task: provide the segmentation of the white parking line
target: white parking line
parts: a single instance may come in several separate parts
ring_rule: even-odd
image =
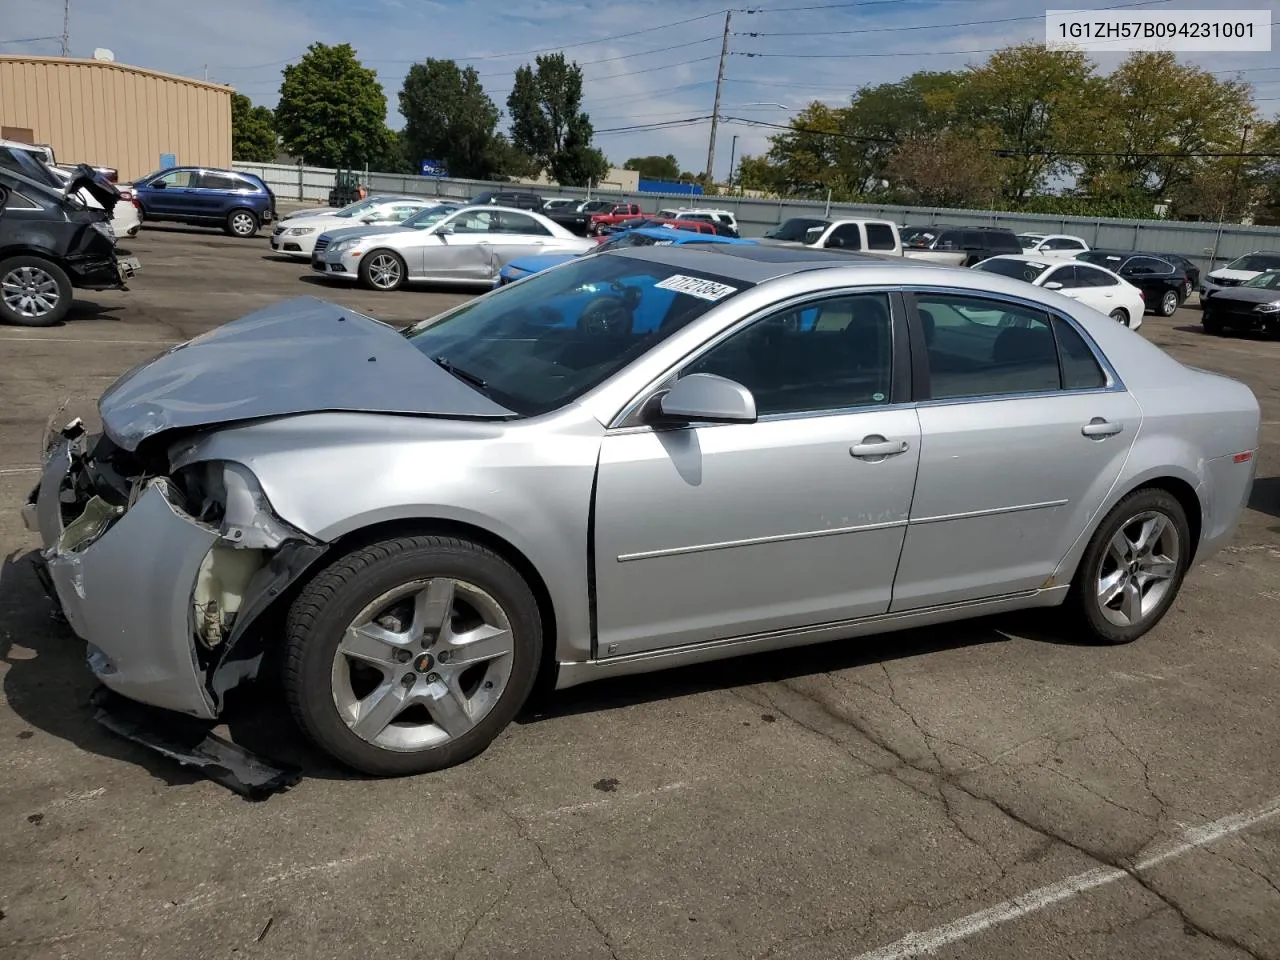
[[[932,954],[944,947],[967,939],[993,927],[1016,920],[1095,888],[1129,877],[1130,872],[1116,868],[1100,867],[1027,892],[984,910],[923,932],[912,932],[895,942],[858,956],[854,960],[900,960]],[[1133,865],[1132,872],[1143,873],[1161,864],[1280,815],[1280,797],[1254,810],[1228,816],[1201,826],[1185,829],[1180,842]]]
[[[43,342],[74,343],[144,345],[167,346],[180,342],[178,341],[136,340],[108,339],[66,338],[50,337],[0,337],[0,342]]]
[[[0,469],[0,476],[7,475],[16,475],[41,472],[42,468],[38,466],[29,466],[27,467],[6,468]]]

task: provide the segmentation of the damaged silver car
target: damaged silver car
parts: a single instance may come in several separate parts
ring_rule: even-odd
[[[1144,635],[1170,610],[1187,571],[1230,537],[1253,483],[1260,408],[1247,386],[1187,367],[1080,303],[1000,276],[802,249],[694,245],[636,247],[583,257],[499,289],[403,332],[329,303],[305,298],[278,304],[183,344],[125,375],[100,398],[101,435],[74,424],[57,435],[24,516],[43,541],[41,574],[88,650],[88,665],[105,686],[127,698],[207,720],[223,715],[228,693],[279,657],[286,699],[305,731],[336,758],[367,773],[394,775],[438,769],[477,755],[512,720],[541,675],[563,688],[592,679],[1065,602],[1079,638],[1118,644]]]

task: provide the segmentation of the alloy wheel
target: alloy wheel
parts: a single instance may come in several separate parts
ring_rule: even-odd
[[[0,296],[8,308],[18,315],[32,319],[42,318],[55,311],[60,301],[60,295],[56,279],[40,267],[25,265],[10,270],[0,281]]]
[[[1159,609],[1176,580],[1181,556],[1181,546],[1177,526],[1162,512],[1145,510],[1124,523],[1112,538],[1103,554],[1096,576],[1096,602],[1103,617],[1115,626],[1127,627],[1139,624]]]
[[[1165,292],[1162,299],[1162,315],[1167,317],[1172,315],[1176,312],[1179,301],[1178,292],[1171,290]]]
[[[347,628],[336,650],[331,675],[332,700],[343,722],[356,736],[382,749],[405,752],[433,747],[465,735],[495,707],[511,677],[515,648],[511,620],[497,600],[473,584],[443,577],[411,582],[387,592],[368,605]]]
[[[1117,309],[1111,312],[1110,317],[1113,320],[1125,326],[1129,326],[1128,314],[1123,309]]]
[[[398,286],[401,279],[401,266],[398,258],[390,254],[381,254],[374,257],[369,265],[368,272],[371,283],[379,289],[390,290]]]
[[[232,229],[237,235],[242,237],[249,236],[256,231],[256,224],[252,215],[246,212],[241,212],[233,215],[231,222]]]

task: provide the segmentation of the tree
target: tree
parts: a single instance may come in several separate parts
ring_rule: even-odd
[[[1159,201],[1180,193],[1192,198],[1197,192],[1191,185],[1198,180],[1202,189],[1220,180],[1211,161],[1186,154],[1239,152],[1245,128],[1259,126],[1247,84],[1220,79],[1196,67],[1179,63],[1172,52],[1138,52],[1127,57],[1103,83],[1103,110],[1090,145],[1095,152],[1115,154],[1084,159],[1082,181],[1093,194],[1134,195]],[[1229,166],[1225,173],[1240,173]]]
[[[979,140],[959,130],[944,130],[935,134],[921,133],[905,138],[890,156],[886,170],[887,176],[908,202],[949,207],[991,207],[1000,193],[1004,163],[993,155],[990,141]]]
[[[640,177],[653,180],[678,180],[682,174],[677,158],[671,154],[663,156],[654,155],[629,158],[623,165],[623,169],[639,172]]]
[[[278,140],[275,130],[274,114],[269,107],[254,106],[247,96],[233,92],[231,105],[232,135],[232,157],[236,160],[255,162],[273,162],[278,154]]]
[[[383,138],[374,148],[367,162],[371,169],[382,172],[400,174],[416,174],[419,166],[411,160],[403,132],[385,128]]]
[[[276,124],[285,148],[308,164],[335,167],[363,166],[386,148],[386,98],[375,71],[364,67],[349,44],[329,45],[314,42],[299,62],[284,68],[279,102],[276,111]]]
[[[766,155],[775,172],[771,178],[776,190],[784,195],[821,196],[830,190],[835,199],[850,199],[857,195],[860,185],[849,161],[850,142],[843,132],[847,109],[830,107],[816,100],[791,119],[789,131],[770,137],[771,146]]]
[[[997,51],[981,67],[971,68],[960,90],[957,105],[957,121],[975,134],[991,132],[1008,157],[1002,193],[1009,199],[1020,199],[1042,188],[1051,177],[1067,174],[1071,168],[1070,153],[1089,141],[1104,112],[1101,80],[1094,75],[1094,65],[1081,51],[1049,49],[1041,44],[1024,44]]]
[[[557,182],[564,185],[583,186],[602,179],[608,170],[608,163],[602,152],[591,146],[593,129],[588,115],[581,111],[583,79],[581,69],[576,63],[568,62],[562,53],[536,56],[534,68],[524,64],[516,70],[513,87],[506,103],[512,120],[511,139],[515,147],[532,158]]]
[[[500,115],[498,108],[486,93],[474,66],[462,68],[453,60],[427,58],[423,63],[413,65],[406,76],[399,97],[399,108],[406,121],[404,136],[409,157],[415,166],[423,160],[442,161],[451,176],[484,180],[511,171],[511,166],[524,167],[505,140],[500,141],[496,131]]]

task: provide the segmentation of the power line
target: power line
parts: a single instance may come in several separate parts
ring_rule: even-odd
[[[721,39],[720,34],[698,40],[668,45],[659,48],[622,55],[586,61],[573,61],[577,66],[582,67],[591,65],[654,55],[672,50],[690,47]],[[482,77],[489,76],[508,75],[514,71],[509,70],[482,72],[477,74]],[[370,61],[368,62],[401,63],[421,63],[417,61]],[[678,66],[678,63],[670,66]]]
[[[60,35],[47,36],[27,38],[0,40],[0,45],[22,44],[46,41],[57,40],[61,39]]]

